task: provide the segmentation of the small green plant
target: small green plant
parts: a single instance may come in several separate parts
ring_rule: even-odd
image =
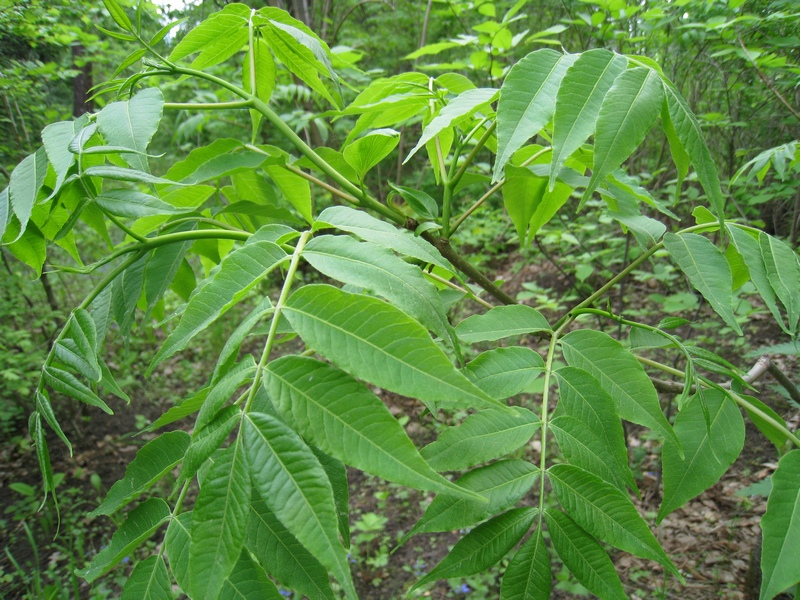
[[[499,586],[502,600],[549,598],[553,586],[552,555],[591,593],[612,600],[627,597],[605,545],[657,563],[680,583],[682,576],[630,499],[639,489],[631,469],[621,418],[648,429],[661,446],[663,497],[656,523],[719,480],[743,449],[745,413],[782,453],[763,520],[762,598],[768,600],[800,580],[794,554],[800,475],[800,438],[774,411],[749,394],[744,374],[733,364],[675,333],[686,321],[667,314],[656,326],[614,309],[609,298],[648,261],[671,261],[734,336],[743,332],[733,305],[734,282],[750,281],[786,335],[795,339],[800,319],[800,262],[790,245],[725,215],[725,197],[697,118],[655,61],[596,48],[579,54],[537,49],[512,65],[499,88],[477,87],[459,72],[432,77],[416,71],[374,80],[346,104],[334,54],[310,28],[280,9],[229,4],[183,34],[168,54],[160,50],[172,23],[151,37],[117,0],[103,0],[119,29],[113,35],[142,45],[122,66],[143,59],[141,71],[103,87],[119,96],[97,113],[51,124],[43,131],[43,146],[19,163],[0,197],[0,235],[14,255],[41,274],[49,244],[65,239],[82,220],[112,246],[96,263],[60,267],[65,271],[100,274],[100,281],[72,311],[44,361],[30,423],[47,495],[57,493],[45,430],[73,449],[58,420],[58,393],[112,414],[107,397],[130,401],[102,354],[111,331],[125,337],[150,327],[172,290],[184,299],[147,371],[148,376],[195,343],[198,334],[254,293],[253,308],[219,344],[218,360],[203,382],[146,428],[149,432],[192,417],[192,432],[169,430],[145,444],[90,517],[118,515],[122,522],[110,542],[75,574],[93,583],[141,549],[122,598],[170,598],[173,583],[194,599],[280,597],[279,586],[313,598],[357,597],[348,549],[355,539],[366,569],[380,568],[390,548],[382,532],[390,515],[363,514],[350,531],[346,466],[436,496],[401,544],[418,534],[460,530],[464,534],[437,566],[423,565],[409,595],[439,580],[460,580],[485,573],[511,553]],[[544,229],[560,212],[589,208],[626,231],[638,251],[605,281],[590,282],[589,271],[572,264],[581,300],[560,297],[551,319],[505,292],[487,266],[476,268],[457,248],[461,227],[498,192],[521,248],[546,231],[545,243],[580,248],[583,243],[572,231]],[[710,204],[687,226],[621,169],[658,123],[667,139],[677,176],[676,191],[692,169]],[[241,110],[252,121],[248,139],[217,138],[153,173],[151,142],[168,113]],[[268,104],[280,75],[301,80],[314,99],[354,122],[340,148],[308,143]],[[424,124],[419,142],[400,158],[419,160],[424,153],[437,185],[435,197],[410,185],[393,185],[389,203],[371,191],[383,160],[396,164],[402,126],[416,119]],[[419,401],[431,418],[463,415],[419,449],[378,394],[384,390]],[[176,102],[166,82],[188,79],[215,88],[208,101]],[[668,422],[652,380],[664,374],[677,378],[677,416]],[[214,69],[228,59],[241,62],[241,81],[227,80]],[[458,303],[483,310],[452,325],[446,308]],[[471,177],[487,187],[477,200],[459,185]],[[269,276],[278,286],[274,294],[255,293]],[[609,324],[628,336],[624,343],[602,331]],[[508,37],[509,12],[492,43]],[[250,334],[261,342],[253,353],[242,348]],[[539,301],[540,288],[530,285],[522,297]],[[469,346],[487,349],[468,362]],[[537,351],[519,340],[540,339]],[[156,493],[160,480],[172,493]],[[505,73],[489,66],[491,79]],[[686,297],[670,308],[686,309]],[[526,394],[540,384],[541,396]]]

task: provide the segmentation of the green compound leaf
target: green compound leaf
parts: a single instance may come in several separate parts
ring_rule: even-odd
[[[113,535],[110,544],[98,553],[87,567],[76,571],[76,574],[85,579],[90,583],[106,573],[143,542],[151,536],[159,527],[169,519],[171,512],[166,502],[159,498],[150,498],[139,505],[128,514],[126,520]]]
[[[594,145],[594,159],[591,178],[581,201],[585,202],[604,179],[621,165],[644,140],[659,114],[663,103],[663,86],[657,73],[651,69],[643,67],[638,67],[622,72],[607,93],[597,117]]]
[[[568,158],[595,132],[595,124],[605,97],[616,79],[625,70],[628,61],[625,57],[604,49],[598,48],[582,53],[566,71],[558,91],[553,122],[553,149],[549,188],[553,189],[558,174]]]
[[[548,531],[554,547],[560,558],[578,580],[583,585],[591,592],[604,600],[626,600],[627,598],[613,563],[605,550],[594,538],[581,528],[564,512],[548,509],[545,513]]]
[[[293,430],[270,415],[259,413],[251,413],[244,419],[245,443],[250,464],[259,466],[250,470],[254,485],[263,499],[278,518],[306,549],[330,571],[343,586],[348,598],[355,600],[356,596],[345,551],[338,537],[337,514],[332,490],[324,470],[311,450]]]
[[[648,427],[680,448],[680,444],[677,437],[661,411],[657,393],[646,373],[634,356],[608,335],[598,331],[588,330],[579,330],[566,335],[561,341],[565,357],[569,365],[587,371],[600,382],[601,386],[615,401],[618,414],[624,419]]]
[[[411,591],[438,579],[470,576],[484,571],[501,560],[506,553],[516,544],[529,529],[538,511],[536,508],[516,508],[497,516],[475,528],[457,543],[449,554],[428,574],[421,579],[412,587]]]
[[[507,455],[523,445],[535,434],[541,424],[539,418],[533,413],[521,407],[514,407],[519,416],[493,410],[484,410],[470,416],[460,425],[444,429],[437,440],[421,449],[420,454],[435,471],[449,471],[466,469],[480,463]]]
[[[529,348],[518,346],[505,348],[499,348],[482,353],[463,368],[462,372],[478,387],[495,399],[501,400],[526,391],[539,376],[544,368],[544,362],[540,355]]]
[[[503,176],[505,166],[516,151],[541,130],[551,119],[555,111],[557,90],[568,68],[578,57],[577,55],[563,54],[550,49],[542,49],[530,53],[512,67],[500,90],[497,112],[497,135],[498,145],[493,177],[495,182]]]
[[[268,577],[263,568],[253,559],[248,551],[243,549],[237,562],[228,578],[224,583],[218,600],[249,600],[255,598],[266,600],[283,600],[283,596],[275,585]]]
[[[265,382],[266,388],[275,407],[287,423],[312,444],[346,464],[380,477],[409,487],[441,493],[460,495],[477,501],[481,497],[462,489],[445,479],[428,466],[402,428],[376,395],[336,367],[310,358],[295,356],[286,356],[268,364]]]
[[[663,238],[665,246],[674,260],[689,279],[691,283],[708,301],[714,309],[735,332],[743,335],[732,308],[732,277],[730,267],[722,252],[708,239],[697,234],[687,233],[679,235],[668,233]]]
[[[539,469],[529,462],[518,459],[510,459],[496,462],[469,472],[458,480],[458,485],[483,496],[487,500],[482,502],[449,495],[439,495],[433,501],[420,519],[403,539],[403,541],[416,534],[456,530],[472,526],[491,515],[514,506],[531,488],[539,474]]]
[[[171,580],[163,558],[159,556],[151,556],[137,564],[123,588],[121,600],[173,600],[171,585]]]
[[[676,416],[674,429],[681,442],[685,456],[683,461],[672,444],[666,444],[662,451],[663,479],[664,496],[657,518],[658,523],[667,515],[717,482],[738,457],[744,445],[745,433],[744,422],[739,408],[721,392],[716,390],[703,391],[702,398],[696,396]]]
[[[442,303],[434,285],[426,280],[419,268],[407,263],[385,248],[369,242],[360,242],[349,236],[332,236],[324,235],[312,239],[305,248],[302,255],[312,266],[326,275],[343,282],[363,288],[382,296],[444,339],[451,338],[457,343]]]
[[[122,153],[122,158],[135,170],[149,172],[146,150],[161,121],[164,100],[160,88],[154,87],[143,90],[127,101],[109,103],[97,115],[98,127],[107,144],[136,151],[136,153]]]
[[[467,343],[474,343],[484,341],[493,341],[508,337],[551,330],[545,318],[537,310],[525,305],[509,305],[496,307],[481,315],[474,315],[460,322],[456,328],[456,333],[461,340]]]
[[[148,375],[161,362],[184,348],[193,337],[240,300],[273,269],[288,258],[285,252],[274,243],[266,241],[257,241],[245,245],[226,256],[218,270],[208,284],[198,289],[192,296],[178,326],[164,343],[148,369]]]
[[[348,373],[394,392],[422,400],[434,412],[438,403],[449,406],[508,408],[488,396],[457,371],[441,349],[436,345],[423,327],[393,306],[374,298],[348,293],[328,285],[308,285],[295,292],[286,303],[285,312],[292,326],[311,347]]]
[[[779,593],[800,581],[800,555],[797,551],[800,541],[800,451],[794,450],[782,457],[777,469],[772,476],[772,491],[768,499],[766,512],[761,521],[763,540],[761,559],[762,580],[760,598],[770,600]]]
[[[247,457],[240,436],[234,444],[217,456],[210,471],[203,480],[192,517],[191,534],[192,542],[189,550],[189,574],[192,597],[200,599],[216,599],[219,595],[226,578],[230,575],[240,555],[243,545],[250,512],[251,485]]]
[[[620,549],[640,557],[656,561],[680,578],[680,574],[660,545],[626,494],[592,474],[574,466],[562,464],[552,466],[548,471],[548,476],[556,496],[567,514],[575,520],[578,525],[597,538]]]
[[[327,571],[314,557],[289,531],[261,499],[256,497],[252,503],[245,545],[261,561],[264,568],[285,586],[298,591],[307,596],[312,600],[334,600]]]
[[[552,578],[550,559],[544,538],[542,529],[538,528],[515,554],[504,574],[501,589],[500,600],[548,600],[551,594]]]
[[[94,517],[100,515],[110,515],[130,502],[148,489],[160,479],[183,459],[191,439],[188,433],[181,431],[175,431],[165,433],[144,445],[137,453],[135,458],[127,465],[124,478],[116,482],[109,491],[105,499],[99,507],[90,513],[88,517]]]
[[[789,332],[793,334],[797,329],[798,319],[800,319],[800,264],[795,253],[790,246],[778,239],[761,231],[759,235],[759,241],[768,279],[777,296],[786,309]]]

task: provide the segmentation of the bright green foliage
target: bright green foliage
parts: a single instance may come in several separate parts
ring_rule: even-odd
[[[135,566],[122,598],[170,598],[174,581],[191,598],[279,598],[279,586],[315,600],[356,599],[358,578],[350,570],[349,467],[437,495],[402,541],[419,534],[472,528],[435,567],[411,587],[487,571],[523,541],[502,575],[501,600],[546,599],[551,593],[550,548],[587,589],[605,600],[626,597],[603,543],[658,563],[680,580],[679,574],[628,496],[636,489],[621,419],[650,428],[662,441],[664,491],[659,520],[716,482],[741,452],[744,429],[740,406],[780,452],[800,441],[774,409],[740,392],[746,383],[738,366],[674,334],[689,321],[670,317],[654,327],[613,312],[636,268],[671,260],[732,331],[742,333],[734,299],[749,279],[784,331],[794,336],[800,319],[800,264],[791,244],[741,223],[725,223],[723,187],[703,135],[705,120],[697,118],[661,66],[639,52],[627,56],[602,47],[609,40],[593,29],[611,7],[592,9],[590,51],[572,54],[538,49],[510,65],[523,43],[555,43],[567,25],[514,34],[526,3],[519,2],[501,17],[495,4],[481,4],[475,40],[436,42],[409,56],[417,59],[475,46],[468,62],[437,66],[440,76],[409,72],[368,81],[301,21],[276,8],[230,3],[169,41],[169,25],[154,35],[118,0],[103,0],[119,30],[107,32],[121,42],[144,44],[121,63],[120,73],[148,55],[137,75],[101,87],[118,94],[99,113],[47,126],[40,148],[30,143],[0,196],[0,235],[9,252],[40,274],[53,246],[72,271],[98,274],[93,288],[71,312],[45,360],[30,424],[47,495],[56,490],[45,425],[72,451],[61,425],[61,394],[112,414],[113,396],[129,402],[103,358],[106,337],[139,335],[157,321],[169,331],[147,372],[161,368],[225,314],[232,333],[208,344],[222,349],[206,379],[154,422],[149,431],[193,417],[192,432],[165,432],[144,445],[93,515],[116,515],[122,526],[79,575],[92,583],[169,523],[161,546]],[[460,228],[501,189],[507,220],[497,225],[499,245],[515,230],[524,258],[533,239],[543,250],[554,238],[581,248],[583,242],[553,220],[574,221],[573,209],[591,211],[591,222],[633,233],[623,262],[566,262],[582,299],[558,315],[514,302],[491,271],[478,269],[457,249],[480,229]],[[764,522],[763,599],[800,580],[797,553],[797,450],[781,458]],[[648,190],[648,167],[637,161],[652,129],[665,133],[676,172],[676,203],[670,204],[660,189]],[[442,424],[436,439],[420,450],[384,402],[384,390],[422,403]],[[786,145],[755,158],[741,170],[762,181],[770,169],[783,178],[794,169],[794,146]],[[695,207],[696,227],[677,229],[685,208],[680,188],[692,168],[713,209]],[[674,428],[668,421],[651,378],[657,370],[682,375]],[[161,159],[171,138],[197,142],[181,160]],[[630,329],[630,350],[587,317]],[[98,256],[76,243],[88,231],[110,247]],[[683,370],[651,360],[654,348]],[[150,497],[121,515],[126,506],[151,492],[169,498]],[[467,63],[477,70],[475,83],[459,72]],[[658,27],[650,10],[637,24]],[[352,61],[358,53],[339,48]]]

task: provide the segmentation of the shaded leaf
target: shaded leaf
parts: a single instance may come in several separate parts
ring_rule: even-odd
[[[96,120],[99,129],[107,144],[120,147],[129,148],[137,153],[125,153],[121,156],[132,168],[140,171],[149,172],[146,151],[150,141],[158,128],[162,116],[163,104],[163,97],[159,87],[145,88],[127,101],[108,103],[97,115]]]
[[[389,154],[398,145],[400,136],[397,131],[390,129],[379,129],[369,133],[349,144],[343,150],[343,156],[345,160],[354,170],[360,180],[375,166]]]
[[[8,193],[12,210],[19,222],[19,231],[17,235],[17,239],[25,232],[38,194],[44,182],[48,164],[47,154],[44,147],[40,147],[36,152],[28,156],[17,165],[12,172],[9,180]]]
[[[94,201],[107,212],[117,216],[136,219],[149,216],[183,214],[192,209],[176,207],[150,195],[131,189],[113,189],[104,191]]]
[[[218,596],[220,600],[248,600],[255,598],[266,600],[283,600],[283,596],[275,585],[267,576],[264,570],[251,556],[247,550],[242,550],[240,557],[229,576],[224,583],[221,592]]]
[[[551,594],[552,576],[549,556],[541,527],[540,526],[522,546],[513,557],[503,577],[500,596],[501,600],[548,600]]]
[[[171,586],[171,581],[163,558],[158,554],[157,556],[151,556],[137,564],[127,581],[122,591],[121,600],[172,600],[173,596]]]

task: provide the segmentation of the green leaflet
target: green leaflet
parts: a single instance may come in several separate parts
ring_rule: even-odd
[[[449,494],[453,494],[480,501],[480,496],[463,490],[439,475],[426,464],[405,432],[378,397],[361,384],[339,369],[311,358],[295,356],[285,356],[268,364],[265,384],[274,406],[289,425],[311,443],[347,464],[382,478],[414,488]]]
[[[657,393],[641,365],[632,354],[623,348],[621,344],[602,332],[589,330],[579,330],[570,333],[560,340],[565,357],[569,365],[587,371],[599,381],[602,388],[614,399],[618,413],[623,419],[646,426],[680,448],[680,444],[674,432],[661,411]]]
[[[464,367],[462,371],[473,383],[495,399],[501,400],[526,391],[539,376],[544,368],[544,362],[540,355],[529,348],[518,346],[504,348],[498,348],[482,353]]]
[[[563,415],[555,418],[551,422],[551,426],[559,447],[568,463],[580,467],[585,470],[596,475],[624,492],[626,485],[626,481],[623,475],[618,472],[609,446],[604,439],[580,419],[567,415]]]
[[[502,338],[544,331],[550,331],[550,326],[540,312],[526,305],[509,305],[496,307],[481,315],[474,315],[460,322],[456,328],[456,333],[461,340],[467,343],[472,343],[484,341],[494,341]]]
[[[234,331],[228,338],[218,358],[212,378],[212,383],[217,381],[232,368],[235,363],[237,357],[241,346],[245,339],[260,320],[273,313],[274,309],[268,296],[265,296],[259,303],[237,327]]]
[[[281,191],[284,197],[298,212],[309,224],[314,222],[312,211],[312,207],[310,185],[307,180],[277,165],[271,165],[263,167],[273,181]]]
[[[27,228],[20,234],[18,224],[13,220],[8,224],[12,227],[6,230],[6,234],[13,233],[5,239],[14,238],[13,242],[9,243],[5,246],[16,258],[33,269],[36,273],[37,277],[41,277],[44,261],[46,257],[46,250],[47,242],[35,224],[29,222]]]
[[[266,570],[283,584],[304,594],[312,600],[334,600],[327,571],[312,555],[288,530],[260,498],[253,498],[245,545],[253,554],[257,556]]]
[[[114,318],[117,322],[124,336],[128,336],[135,318],[135,314],[142,291],[144,279],[144,270],[146,263],[146,257],[144,256],[128,267],[123,273],[114,280],[112,294],[112,306]]]
[[[94,201],[105,211],[116,216],[136,219],[149,216],[182,214],[192,210],[187,208],[175,207],[153,196],[135,190],[122,188],[103,191]]]
[[[113,535],[110,544],[98,553],[87,567],[76,571],[76,574],[91,583],[106,573],[156,531],[170,516],[170,510],[166,502],[159,498],[150,498],[139,505],[128,514],[126,520]]]
[[[660,545],[626,494],[592,474],[574,466],[562,464],[550,467],[547,473],[554,492],[566,513],[575,520],[578,525],[594,536],[624,551],[658,562],[681,579],[680,574]]]
[[[194,336],[240,300],[273,269],[288,258],[285,252],[272,242],[258,241],[243,246],[227,255],[220,265],[220,267],[208,284],[197,290],[191,297],[178,326],[167,339],[162,346],[148,369],[148,375],[161,362],[184,348]]]
[[[767,504],[767,510],[761,520],[763,543],[761,557],[762,580],[760,598],[770,600],[779,593],[800,581],[800,556],[797,551],[800,540],[800,451],[793,450],[781,458],[777,469],[772,476],[772,489]]]
[[[47,498],[47,493],[55,491],[55,486],[50,456],[46,439],[42,425],[40,413],[36,412],[31,415],[30,426],[32,430],[32,437],[43,482],[44,502]]]
[[[170,520],[164,540],[164,544],[170,565],[170,569],[181,590],[189,592],[189,553],[191,538],[191,530],[192,510],[176,516]]]
[[[241,420],[241,410],[236,406],[231,405],[223,408],[209,424],[201,430],[194,433],[192,442],[187,451],[182,467],[179,480],[183,481],[192,478],[203,464],[221,445],[233,429]]]
[[[339,281],[363,288],[382,296],[444,339],[450,338],[457,347],[457,341],[448,320],[441,300],[434,285],[426,280],[419,268],[407,263],[388,250],[369,242],[360,242],[349,236],[333,236],[323,235],[310,240],[303,252],[303,258],[322,273]]]
[[[574,63],[577,55],[563,54],[550,49],[542,49],[530,53],[511,68],[500,90],[497,112],[497,156],[494,168],[493,181],[499,180],[504,172],[504,168],[515,152],[542,129],[553,116],[557,91],[567,69]]]
[[[528,245],[528,231],[530,222],[537,208],[541,204],[542,198],[547,188],[547,179],[536,175],[527,168],[518,167],[508,164],[505,169],[505,184],[502,190],[504,206],[515,227],[520,240],[520,245],[524,247]]]
[[[157,556],[151,556],[137,564],[124,586],[122,593],[121,600],[173,600],[171,585],[171,580],[163,558],[158,554]]]
[[[200,53],[191,64],[194,69],[203,69],[220,63],[239,52],[248,41],[248,31],[247,26],[250,12],[249,8],[241,4],[232,4],[227,6],[223,10],[213,14],[190,31],[178,44],[173,50],[169,57],[170,61],[177,61],[196,52]]]
[[[295,292],[286,303],[285,312],[292,326],[308,344],[339,367],[355,376],[400,394],[422,400],[434,412],[438,403],[472,408],[485,406],[508,409],[481,391],[459,373],[423,327],[393,306],[374,298],[348,293],[327,285],[307,285]]]
[[[61,369],[51,366],[45,366],[42,372],[42,376],[45,383],[53,389],[68,396],[85,403],[99,408],[108,414],[114,414],[112,410],[88,387],[70,373]]]
[[[582,198],[582,203],[588,199],[600,183],[626,160],[644,140],[660,112],[664,97],[662,84],[657,73],[651,69],[644,67],[637,67],[622,72],[607,93],[598,113],[594,138],[594,159],[591,178]]]
[[[269,102],[276,82],[276,66],[268,45],[262,37],[256,37],[254,47],[254,53],[252,57],[249,48],[242,63],[242,88],[251,93],[251,62],[254,67],[255,85],[254,91],[257,98],[265,102]],[[251,109],[251,113],[253,125],[253,132],[258,131],[263,115]]]
[[[10,209],[9,202],[9,190],[7,186],[0,194],[0,242],[3,238],[7,229]]]
[[[449,471],[465,469],[480,463],[507,455],[523,445],[533,436],[540,426],[540,420],[535,414],[524,408],[516,407],[517,416],[489,409],[471,415],[465,419],[461,425],[445,428],[435,441],[421,449],[420,453],[432,468],[438,471]]]
[[[594,538],[583,530],[566,514],[558,510],[547,509],[545,513],[548,531],[554,547],[560,558],[580,582],[591,592],[604,600],[626,600],[627,598],[613,563],[604,549]]]
[[[150,141],[158,128],[162,116],[163,106],[163,95],[158,87],[143,89],[128,101],[109,103],[97,115],[96,121],[100,132],[108,145],[132,149],[138,153],[125,153],[120,156],[134,169],[145,172],[149,172],[146,151]]]
[[[346,549],[350,549],[349,500],[349,489],[347,475],[347,467],[343,462],[314,446],[310,446],[310,448],[322,466],[331,485],[337,516],[338,529],[344,545]],[[271,414],[277,416],[274,405],[270,404]],[[254,399],[254,407],[258,406]]]
[[[363,180],[366,173],[392,152],[399,142],[400,136],[397,131],[390,129],[379,129],[369,133],[347,145],[343,150],[343,157],[356,173],[359,180]]]
[[[761,231],[759,235],[759,243],[768,279],[777,296],[786,309],[789,332],[793,334],[797,329],[798,319],[800,319],[800,267],[797,256],[790,246],[778,239]]]
[[[51,404],[46,390],[36,393],[36,413],[43,417],[47,423],[63,443],[67,446],[71,457],[73,453],[73,449],[71,444],[66,436],[57,420]]]
[[[435,247],[426,241],[405,230],[401,230],[362,211],[342,206],[326,208],[319,216],[314,225],[314,229],[318,230],[327,227],[334,227],[353,234],[363,240],[377,244],[390,249],[402,255],[418,259],[427,264],[430,263],[452,272],[454,269]]]
[[[514,555],[503,577],[501,589],[501,600],[548,600],[551,594],[552,576],[549,556],[541,527],[539,527]]]
[[[169,244],[155,249],[148,258],[145,265],[144,278],[144,291],[147,310],[150,311],[163,296],[175,279],[182,264],[187,251],[192,247],[192,241]],[[175,232],[192,230],[196,225],[187,223],[178,227]]]
[[[568,158],[595,132],[595,124],[605,97],[615,80],[625,69],[628,61],[625,57],[604,49],[598,48],[582,53],[567,70],[558,89],[553,124],[553,149],[549,188],[553,189],[558,174]]]
[[[201,162],[181,179],[181,183],[185,185],[191,185],[252,170],[260,166],[268,160],[264,153],[248,150],[241,150],[241,144],[237,143],[229,152],[207,157],[202,153],[193,159],[207,158]],[[184,163],[176,163],[168,173],[172,172],[175,167]],[[179,168],[181,172],[185,170],[183,166]],[[193,156],[190,154],[185,163]],[[230,144],[219,144],[224,147]],[[213,144],[205,148],[212,148]]]
[[[149,442],[139,449],[134,459],[127,465],[124,478],[116,482],[110,489],[101,505],[89,514],[89,518],[101,515],[110,515],[130,502],[148,489],[183,459],[191,439],[187,433],[182,431],[174,431],[165,433]]]
[[[68,171],[75,163],[75,155],[69,149],[70,143],[87,122],[89,116],[83,116],[72,121],[63,121],[51,124],[44,128],[42,132],[42,139],[48,159],[56,174],[56,179],[51,196],[55,195],[61,188],[67,176]],[[2,224],[0,224],[0,237],[2,237]],[[1,218],[0,223],[5,223]]]
[[[421,137],[413,149],[409,152],[404,160],[404,165],[421,148],[447,128],[458,124],[479,110],[491,109],[490,104],[495,101],[498,95],[498,90],[491,88],[473,88],[463,92],[448,102],[423,130]]]
[[[676,415],[674,429],[681,443],[685,456],[683,461],[672,444],[666,444],[662,451],[663,479],[663,500],[657,518],[658,523],[667,515],[717,482],[738,457],[743,447],[745,436],[744,422],[739,408],[719,390],[705,390],[701,398],[697,396]]]
[[[506,553],[518,542],[531,526],[538,510],[534,508],[516,508],[499,515],[480,525],[470,532],[455,545],[449,554],[426,575],[414,584],[410,592],[428,583],[439,579],[467,576],[482,572],[501,560]]]
[[[388,182],[393,191],[389,196],[390,202],[394,193],[401,196],[406,203],[423,219],[433,220],[439,216],[439,207],[437,201],[430,196],[424,191],[409,187],[397,185],[391,182]]]
[[[278,518],[288,529],[326,568],[330,570],[343,586],[349,599],[356,598],[345,551],[338,537],[337,518],[332,489],[323,469],[315,455],[296,433],[274,417],[261,413],[251,413],[244,419],[245,443],[250,463],[259,467],[251,470],[254,485],[263,499]]]
[[[250,471],[241,435],[232,445],[216,457],[213,466],[204,479],[193,512],[191,528],[192,542],[189,549],[189,573],[192,598],[215,600],[219,595],[225,580],[231,573],[241,553],[249,517],[251,492]]]
[[[667,128],[669,142],[672,147],[677,140],[680,144],[681,150],[671,150],[680,174],[685,168],[684,159],[688,156],[697,174],[698,178],[710,201],[715,213],[720,219],[724,219],[724,199],[720,185],[718,174],[703,136],[700,125],[685,100],[671,83],[664,81],[665,108],[662,112],[662,117],[667,114],[672,128]],[[674,135],[669,134],[674,131]]]
[[[13,213],[19,221],[19,231],[14,241],[19,240],[20,236],[25,232],[39,191],[43,185],[48,165],[47,155],[44,147],[40,147],[36,152],[28,156],[15,167],[11,174],[8,189],[8,196]]]
[[[249,600],[255,598],[266,600],[284,600],[274,583],[270,580],[262,567],[254,561],[249,552],[243,549],[239,558],[231,573],[224,583],[220,595],[218,596],[219,600]]]
[[[697,234],[687,233],[679,235],[668,233],[663,238],[664,244],[671,256],[689,279],[691,283],[708,301],[714,309],[735,332],[743,335],[732,309],[732,277],[730,267],[722,252],[708,239]]]
[[[559,402],[556,416],[564,414],[577,418],[602,440],[614,462],[613,469],[632,490],[636,490],[636,484],[628,463],[628,455],[623,428],[612,397],[605,391],[598,380],[588,372],[574,367],[564,367],[555,372],[559,390]]]
[[[83,376],[94,383],[100,382],[102,378],[102,372],[97,355],[97,335],[94,322],[90,314],[84,309],[78,309],[71,315],[66,327],[67,331],[65,335],[54,347],[54,353],[59,362],[70,367]]]
[[[488,501],[484,502],[448,495],[440,495],[435,498],[420,519],[406,535],[400,543],[419,533],[426,533],[448,531],[469,527],[491,515],[514,506],[531,488],[539,474],[539,468],[528,462],[517,458],[499,461],[466,473],[457,482],[459,486],[483,496]]]
[[[778,324],[786,333],[790,333],[777,305],[775,292],[772,287],[759,240],[746,231],[730,224],[726,229],[733,244],[746,265],[750,278]]]
[[[96,177],[118,181],[152,184],[177,185],[185,185],[164,178],[155,176],[143,171],[114,166],[100,165],[102,166],[92,166],[85,169],[83,173],[85,177]]]
[[[195,424],[195,432],[200,431],[213,420],[221,409],[238,388],[249,383],[254,379],[257,369],[255,361],[252,355],[246,355],[241,362],[234,366],[219,380],[214,382],[199,411]]]

